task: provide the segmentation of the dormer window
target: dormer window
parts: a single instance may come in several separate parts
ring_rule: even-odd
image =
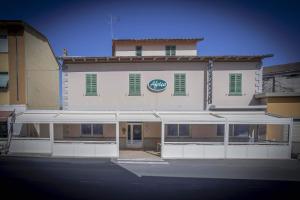
[[[142,46],[136,46],[136,56],[142,56]]]
[[[166,46],[165,51],[166,49],[166,56],[176,56],[176,46],[174,45],[170,45]]]

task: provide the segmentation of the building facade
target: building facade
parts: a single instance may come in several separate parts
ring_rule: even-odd
[[[47,39],[45,36],[31,26],[22,21],[0,20],[0,98],[1,136],[6,137],[9,129],[8,122],[13,112],[16,114],[21,113],[29,109],[47,109],[58,110],[60,105],[59,96],[59,66],[55,56]]]
[[[254,95],[255,97],[263,102],[267,107],[266,109],[268,113],[272,113],[272,114],[285,117],[289,117],[293,118],[293,137],[292,139],[293,143],[292,148],[292,152],[295,156],[300,154],[300,61],[295,63],[291,63],[279,65],[269,66],[263,68],[263,82],[264,88],[263,93]]]
[[[25,152],[30,153],[45,153],[54,156],[75,156],[120,157],[122,150],[128,150],[149,151],[158,153],[161,158],[256,158],[289,158],[291,151],[291,119],[271,116],[262,111],[257,110],[265,108],[253,97],[262,91],[262,72],[261,61],[271,55],[243,56],[202,56],[197,53],[197,44],[203,38],[192,38],[190,39],[169,39],[113,40],[112,57],[88,57],[64,55],[61,59],[63,63],[62,70],[63,110],[28,110],[16,118],[16,124],[22,124],[14,132],[14,141],[10,149],[11,153]]]

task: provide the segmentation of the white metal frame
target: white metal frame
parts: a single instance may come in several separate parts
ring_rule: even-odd
[[[185,158],[184,156],[186,152],[192,152],[196,153],[200,151],[210,153],[204,158],[228,158],[232,156],[232,146],[245,149],[250,148],[249,150],[256,151],[246,155],[251,158],[256,155],[255,152],[260,150],[255,148],[262,147],[269,157],[270,154],[272,158],[277,158],[275,154],[274,152],[280,152],[285,151],[278,158],[286,158],[291,149],[292,139],[293,135],[292,131],[293,127],[293,121],[289,118],[282,118],[270,116],[265,118],[265,112],[224,112],[194,111],[181,112],[173,111],[100,111],[102,112],[94,111],[52,111],[30,110],[22,114],[17,116],[16,123],[49,123],[51,150],[51,154],[53,154],[54,148],[54,144],[60,144],[67,143],[78,144],[82,143],[89,144],[116,144],[116,151],[115,156],[119,157],[119,122],[124,121],[124,117],[120,120],[121,115],[131,114],[132,115],[148,114],[153,115],[152,121],[161,122],[161,154],[164,159],[166,150],[170,145],[177,146],[184,151],[181,158]],[[290,129],[289,134],[289,143],[284,145],[271,143],[269,144],[253,144],[229,145],[229,124],[288,124]],[[54,141],[54,124],[66,124],[64,123],[75,124],[80,124],[84,123],[93,124],[116,124],[116,137],[115,141],[105,141],[101,142],[95,141],[80,141],[76,142],[72,141]],[[216,142],[165,142],[165,124],[224,124],[224,143]],[[214,117],[211,121],[199,118],[192,118],[200,115]],[[213,148],[219,152],[223,151],[223,156],[214,156],[210,151],[214,152]],[[64,115],[78,116],[77,120],[71,121],[70,118],[63,118]],[[148,118],[142,116],[141,122],[145,122]],[[191,118],[185,118],[181,115],[191,116]],[[173,118],[168,119],[166,115],[173,116]],[[30,118],[26,118],[26,114],[30,114]],[[94,117],[84,118],[85,116],[91,116],[94,115]],[[80,120],[79,121],[81,114],[84,119]],[[42,115],[47,117],[41,118],[38,117]],[[106,118],[105,115],[112,115]],[[198,158],[197,156],[189,158]],[[56,118],[59,116],[63,116],[60,118]]]

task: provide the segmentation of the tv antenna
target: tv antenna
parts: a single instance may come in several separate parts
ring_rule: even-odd
[[[108,25],[109,24],[110,25],[111,39],[114,39],[114,32],[113,25],[118,22],[120,21],[120,17],[111,15],[109,15]]]

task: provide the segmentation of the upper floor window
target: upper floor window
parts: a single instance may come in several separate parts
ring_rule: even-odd
[[[141,78],[140,74],[129,74],[129,96],[140,96],[141,94]]]
[[[165,49],[166,51],[166,56],[175,56],[176,54],[176,46],[174,45],[168,45],[168,47],[167,45]]]
[[[86,96],[97,96],[97,74],[87,74],[85,75],[86,85]]]
[[[136,56],[142,56],[142,46],[136,46]]]
[[[8,52],[8,43],[7,34],[4,34],[0,32],[0,52]]]
[[[242,94],[242,74],[240,73],[231,73],[233,74],[229,74],[229,95],[234,96],[241,96]]]
[[[176,73],[174,76],[174,96],[185,96],[186,94],[186,74],[182,73]]]

